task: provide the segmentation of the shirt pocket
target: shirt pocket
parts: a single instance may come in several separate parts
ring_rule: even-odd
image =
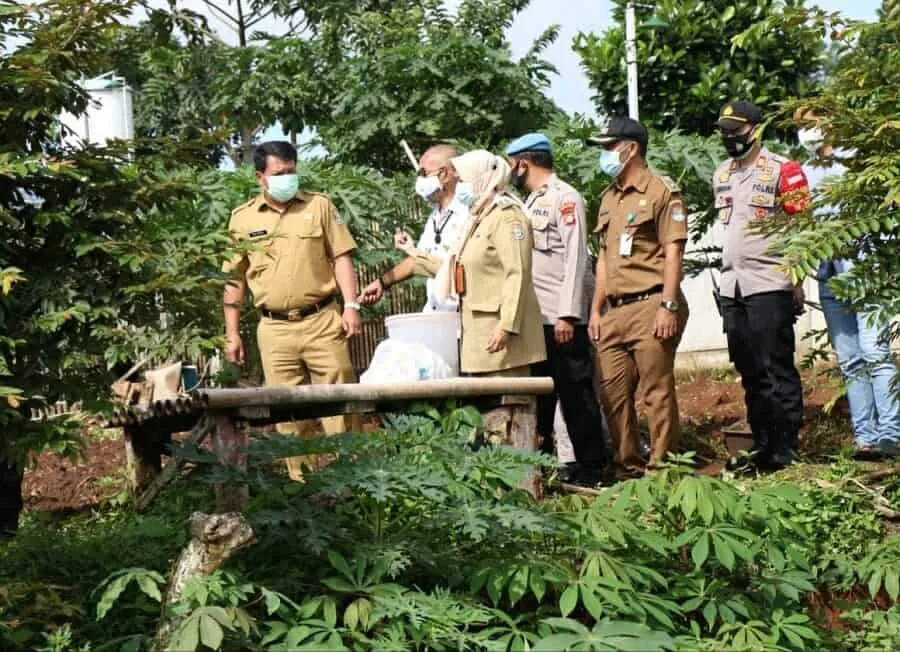
[[[534,249],[540,251],[549,251],[551,247],[551,220],[549,216],[539,215],[532,214],[531,219],[533,234]]]
[[[630,222],[626,219],[625,233],[631,235],[635,241],[657,243],[658,239],[656,225],[654,218],[654,212],[652,206],[645,206],[639,208],[636,212],[632,213],[633,217]]]
[[[610,214],[608,209],[603,209],[601,208],[598,214],[597,223],[594,232],[598,238],[599,245],[604,248],[606,247],[607,238],[610,222]]]
[[[756,193],[751,195],[748,203],[749,207],[749,217],[754,220],[765,220],[775,212],[776,208],[776,199],[775,195],[768,193]]]
[[[292,253],[302,259],[313,261],[324,260],[327,256],[325,244],[324,230],[321,223],[317,220],[309,218],[300,220],[291,227]]]

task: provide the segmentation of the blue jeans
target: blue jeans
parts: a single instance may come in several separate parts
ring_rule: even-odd
[[[830,340],[836,354],[840,370],[845,379],[853,429],[857,445],[900,444],[900,404],[891,384],[897,370],[885,332],[867,325],[866,316],[853,312],[847,304],[837,299],[825,282],[819,281],[820,302],[826,322]]]

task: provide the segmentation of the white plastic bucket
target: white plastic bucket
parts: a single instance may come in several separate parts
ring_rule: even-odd
[[[459,365],[458,334],[460,326],[459,312],[433,312],[431,313],[412,313],[390,316],[385,319],[385,324],[389,338],[401,341],[421,343],[435,353],[442,357],[450,367],[452,372],[455,376],[459,376]]]

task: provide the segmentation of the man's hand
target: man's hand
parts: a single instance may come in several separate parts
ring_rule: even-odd
[[[362,323],[359,311],[353,308],[345,308],[342,317],[342,326],[347,338],[352,337],[360,334],[362,330]]]
[[[805,292],[803,286],[802,285],[795,286],[793,292],[793,300],[794,314],[799,315],[803,314],[805,310],[804,304],[805,300]]]
[[[415,248],[415,244],[412,237],[407,232],[402,230],[399,230],[395,233],[394,240],[395,247],[410,256],[412,255]]]
[[[385,288],[381,280],[377,279],[364,288],[358,298],[359,302],[364,305],[373,305],[381,300],[383,296]]]
[[[563,319],[558,319],[555,324],[554,329],[554,335],[556,343],[561,345],[571,342],[574,338],[575,328],[573,324],[567,320]]]
[[[239,335],[227,336],[225,350],[226,359],[233,364],[243,365],[245,358],[245,353],[242,341]]]
[[[509,333],[503,329],[498,325],[493,330],[490,335],[487,346],[487,351],[491,353],[496,353],[505,349],[507,345],[509,337]]]
[[[595,343],[599,341],[600,337],[600,326],[601,314],[599,310],[593,310],[592,308],[588,326],[588,331],[591,341]]]
[[[664,340],[673,337],[677,331],[677,319],[676,314],[660,306],[657,311],[653,328],[653,333],[656,338]]]

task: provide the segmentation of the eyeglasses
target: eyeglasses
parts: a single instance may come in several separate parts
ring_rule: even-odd
[[[445,169],[445,166],[443,166],[432,171],[428,171],[424,168],[419,168],[417,175],[421,177],[434,176],[440,174],[441,171]]]

